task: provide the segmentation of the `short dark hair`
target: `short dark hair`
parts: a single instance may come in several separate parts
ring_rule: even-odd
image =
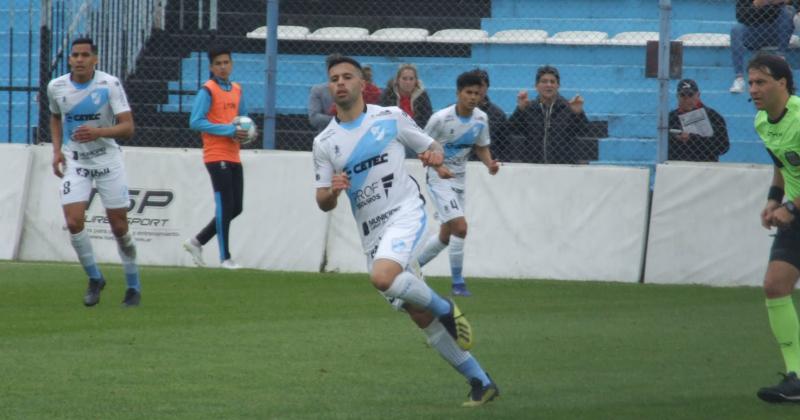
[[[72,41],[71,46],[73,47],[76,45],[82,44],[86,44],[90,45],[92,53],[96,55],[98,52],[98,48],[95,44],[92,38],[88,37],[80,37]]]
[[[475,68],[470,72],[474,73],[480,77],[483,83],[485,83],[488,88],[490,85],[490,80],[488,72],[484,69],[480,68]]]
[[[361,65],[358,61],[351,57],[338,54],[332,54],[326,58],[326,67],[328,72],[334,66],[343,63],[348,63],[352,65],[357,68],[361,76],[363,77],[363,70]]]
[[[208,54],[209,63],[213,63],[215,58],[221,55],[227,54],[231,59],[232,57],[230,48],[222,46],[212,46],[208,51],[207,56]]]
[[[786,79],[786,87],[789,94],[792,95],[795,93],[795,88],[793,78],[793,74],[790,66],[786,59],[775,54],[761,53],[752,58],[748,64],[748,71],[752,69],[761,71],[768,74],[776,80]]]
[[[482,86],[483,80],[476,72],[472,71],[468,71],[463,73],[458,76],[457,81],[457,91],[461,92],[460,91],[469,86]]]
[[[559,84],[560,82],[560,77],[559,72],[557,68],[549,65],[544,65],[537,69],[535,80],[537,84],[543,75],[552,74],[556,79]]]

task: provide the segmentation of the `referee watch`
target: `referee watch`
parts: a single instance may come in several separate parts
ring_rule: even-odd
[[[783,205],[789,212],[791,214],[796,218],[800,218],[800,211],[793,201],[788,201],[783,204]]]

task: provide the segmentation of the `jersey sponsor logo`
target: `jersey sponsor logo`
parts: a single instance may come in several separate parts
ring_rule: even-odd
[[[73,160],[83,160],[92,159],[106,154],[108,152],[104,146],[100,148],[94,149],[89,151],[83,152],[73,151]]]
[[[384,153],[379,155],[373,156],[354,164],[352,170],[346,166],[343,170],[348,176],[352,173],[357,174],[363,172],[381,164],[388,162],[388,153]]]
[[[95,178],[100,177],[106,175],[110,173],[110,168],[91,169],[82,167],[75,168],[77,176],[86,177],[90,177]]]
[[[384,188],[384,192],[387,198],[389,193],[389,188],[391,188],[393,179],[394,179],[394,174],[392,173],[388,175],[381,178],[381,181]]]
[[[384,225],[389,221],[391,216],[398,211],[399,211],[400,207],[398,206],[386,212],[372,218],[362,223],[362,230],[365,237],[372,231]]]
[[[372,115],[372,118],[380,117],[384,116],[391,115],[391,111],[389,109],[385,109],[380,112]]]
[[[360,209],[374,202],[383,198],[379,191],[381,186],[379,181],[376,181],[371,184],[369,184],[360,189],[355,192],[354,197],[355,204],[358,209]]]
[[[67,114],[66,116],[67,122],[74,122],[93,121],[98,120],[102,117],[100,113],[94,113],[92,114]]]

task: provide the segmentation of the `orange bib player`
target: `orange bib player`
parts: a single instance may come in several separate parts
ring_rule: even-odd
[[[214,217],[197,235],[184,241],[183,247],[192,257],[196,265],[205,266],[201,248],[216,235],[218,243],[220,263],[222,268],[233,269],[241,268],[232,260],[229,248],[230,228],[231,221],[241,213],[243,200],[243,171],[240,156],[240,141],[247,138],[247,130],[238,130],[233,123],[234,117],[247,115],[247,110],[240,85],[230,80],[233,64],[230,50],[226,48],[212,48],[208,53],[212,76],[197,93],[190,118],[190,128],[200,132],[203,143],[203,160],[211,177],[216,208]]]

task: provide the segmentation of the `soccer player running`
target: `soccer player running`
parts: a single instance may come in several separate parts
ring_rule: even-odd
[[[240,157],[240,142],[248,137],[247,130],[240,130],[232,123],[235,117],[248,115],[240,84],[230,81],[233,65],[230,49],[221,47],[214,47],[209,50],[208,55],[212,76],[197,93],[190,118],[190,128],[201,132],[203,144],[203,159],[211,179],[216,207],[215,217],[195,236],[186,240],[182,246],[191,255],[196,265],[205,266],[201,248],[216,235],[220,254],[221,267],[227,269],[237,269],[241,268],[231,257],[229,248],[230,228],[231,221],[241,213],[243,208],[243,169]]]
[[[439,175],[440,168],[428,167],[427,180],[428,189],[437,209],[437,217],[441,223],[439,234],[429,238],[418,260],[421,267],[425,265],[449,245],[449,257],[452,281],[452,295],[457,296],[471,296],[463,276],[464,244],[467,233],[467,223],[464,215],[466,162],[473,149],[481,162],[487,167],[490,174],[495,175],[499,169],[499,162],[491,158],[488,115],[477,107],[482,97],[481,91],[483,80],[477,72],[463,72],[457,79],[457,103],[435,113],[428,122],[425,128],[426,133],[443,145],[445,156],[444,164],[454,176],[450,178],[444,178]]]
[[[52,169],[61,180],[60,196],[67,227],[71,236],[71,243],[89,279],[84,301],[85,306],[96,306],[106,282],[96,262],[89,236],[84,227],[85,216],[94,184],[105,208],[109,224],[117,243],[126,279],[127,286],[123,302],[123,306],[139,306],[141,297],[139,272],[136,260],[136,247],[128,229],[127,210],[130,202],[121,149],[114,139],[130,139],[134,132],[133,117],[122,85],[116,77],[95,69],[98,59],[96,46],[91,38],[81,38],[73,40],[69,58],[70,72],[50,81],[47,88],[50,113],[50,125],[53,148]]]
[[[313,141],[313,154],[315,173],[316,200],[320,210],[329,211],[336,207],[340,194],[345,191],[357,223],[372,283],[396,309],[403,309],[426,335],[428,342],[448,362],[470,382],[469,400],[463,404],[471,407],[483,405],[498,396],[498,388],[468,351],[473,345],[471,327],[454,303],[441,297],[427,285],[418,273],[415,255],[426,227],[424,204],[418,185],[404,168],[405,145],[414,150],[424,165],[440,167],[444,158],[442,147],[422,131],[409,116],[396,107],[365,105],[362,95],[364,84],[360,63],[350,57],[332,56],[327,61],[328,85],[337,108],[337,115]]]
[[[800,276],[800,214],[798,207],[800,203],[800,98],[794,95],[795,89],[792,72],[787,62],[782,57],[771,55],[759,55],[750,61],[748,68],[751,98],[758,110],[755,120],[755,127],[774,162],[774,172],[767,202],[761,213],[761,223],[766,228],[777,227],[777,232],[771,250],[764,285],[768,317],[772,331],[781,349],[787,372],[777,386],[761,388],[756,395],[766,402],[800,402],[800,382],[797,375],[800,371],[800,330],[797,313],[791,295]],[[783,203],[784,193],[788,200]]]

